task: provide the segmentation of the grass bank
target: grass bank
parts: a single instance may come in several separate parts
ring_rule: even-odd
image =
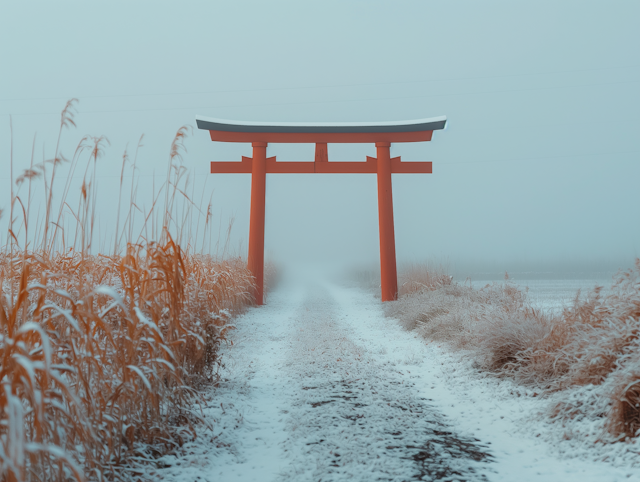
[[[584,295],[578,292],[574,300],[560,312],[547,312],[536,307],[528,300],[527,293],[508,280],[476,289],[456,283],[442,271],[419,266],[400,274],[400,300],[385,304],[386,315],[398,319],[407,330],[414,330],[427,339],[441,342],[472,357],[475,367],[486,373],[511,380],[555,401],[548,416],[560,424],[578,420],[593,421],[599,432],[593,436],[597,442],[612,443],[632,439],[640,434],[640,260],[636,260],[634,267],[616,276],[609,291],[598,286]]]

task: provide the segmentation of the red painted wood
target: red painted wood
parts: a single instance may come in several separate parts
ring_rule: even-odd
[[[380,133],[251,133],[218,131],[210,130],[210,136],[213,141],[228,142],[241,142],[248,143],[252,142],[281,143],[364,143],[389,142],[419,142],[431,140],[433,131],[427,131]]]
[[[328,162],[324,161],[308,162],[277,162],[276,157],[266,158],[266,173],[311,173],[374,174],[378,172],[376,158],[367,157],[367,162]],[[391,159],[391,170],[392,174],[427,173],[432,173],[432,162],[401,162],[400,157]],[[252,158],[243,157],[243,162],[211,162],[211,173],[252,173]]]
[[[401,157],[391,158],[391,172],[395,174],[405,174],[414,173],[416,174],[421,173],[428,174],[432,173],[432,162],[401,162]]]
[[[275,158],[267,158],[266,173],[277,173],[281,174],[292,173],[311,173],[374,174],[378,172],[375,158],[368,157],[368,162],[276,162]],[[400,162],[398,157],[391,160],[391,161],[391,173],[396,174],[427,174],[432,173],[432,162]],[[251,158],[244,158],[244,162],[211,162],[211,173],[252,173]]]
[[[391,301],[396,300],[398,295],[396,261],[392,193],[392,177],[390,153],[390,143],[378,142],[376,146],[377,150],[377,174],[378,196],[380,251],[381,283],[381,295],[382,301]]]
[[[316,143],[315,152],[315,162],[328,162],[328,150],[327,143]]]
[[[211,162],[211,173],[252,173],[252,158],[242,156],[242,161],[240,162],[215,161]]]
[[[248,268],[254,277],[255,281],[254,297],[256,304],[262,305],[264,300],[263,296],[264,280],[264,242],[266,175],[266,163],[267,165],[266,152],[267,144],[262,142],[252,142],[253,150],[252,169],[250,221],[249,236],[248,259]]]
[[[359,174],[376,173],[377,171],[375,159],[368,157],[366,162],[323,162],[315,163],[315,173],[340,173],[345,174],[349,173],[354,174]]]
[[[267,159],[267,173],[314,173],[314,162],[276,162],[276,157],[271,158]]]

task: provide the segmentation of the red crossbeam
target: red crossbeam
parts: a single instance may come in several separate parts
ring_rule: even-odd
[[[210,130],[211,141],[248,143],[252,142],[283,143],[363,143],[390,142],[390,143],[407,142],[421,142],[430,141],[432,138],[433,131],[396,132],[382,133],[283,133],[273,132],[269,133],[243,132],[234,132]]]
[[[367,162],[330,162],[326,161],[306,162],[277,162],[275,157],[266,158],[266,173],[315,173],[338,174],[377,174],[377,159],[367,156]],[[414,173],[432,173],[432,162],[402,162],[400,157],[391,158],[391,173],[405,174]],[[252,158],[243,156],[241,162],[211,162],[211,173],[252,173]]]

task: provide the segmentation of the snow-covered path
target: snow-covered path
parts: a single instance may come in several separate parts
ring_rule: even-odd
[[[336,286],[326,283],[282,287],[264,307],[253,309],[238,320],[233,345],[225,350],[225,381],[212,392],[207,416],[216,421],[214,435],[186,445],[179,456],[163,457],[164,468],[152,475],[157,479],[181,481],[249,481],[292,480],[299,481],[384,480],[597,481],[640,480],[640,471],[577,459],[559,459],[553,448],[533,433],[526,416],[540,408],[541,401],[505,396],[504,382],[500,393],[492,393],[500,382],[473,377],[464,363],[437,347],[430,346],[383,316],[380,302],[364,291]]]

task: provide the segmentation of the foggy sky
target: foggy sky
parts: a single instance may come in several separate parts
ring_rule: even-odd
[[[225,226],[234,215],[232,247],[245,255],[249,215],[249,175],[208,175],[211,160],[236,160],[252,154],[250,144],[212,143],[207,132],[195,129],[196,114],[234,120],[277,121],[391,121],[446,115],[450,123],[445,131],[435,131],[432,142],[392,145],[392,156],[434,162],[432,175],[393,175],[397,255],[399,261],[444,260],[453,265],[490,265],[502,270],[517,266],[603,265],[627,268],[640,253],[640,146],[640,61],[638,56],[640,5],[637,1],[449,1],[322,1],[314,2],[114,2],[1,2],[0,9],[0,146],[2,209],[9,204],[9,114],[13,119],[15,172],[28,166],[33,134],[38,133],[37,153],[51,152],[55,143],[60,112],[67,98],[78,97],[77,128],[63,133],[63,152],[69,155],[83,134],[108,136],[111,144],[100,164],[99,193],[103,234],[115,220],[113,194],[118,188],[122,151],[146,134],[138,162],[141,199],[151,198],[151,181],[163,182],[171,139],[179,127],[188,123],[195,128],[187,143],[186,165],[196,176],[196,193],[206,181],[206,197],[213,190],[215,225]],[[377,263],[379,253],[375,175],[268,175],[266,245],[268,256],[285,261]],[[376,153],[373,145],[329,145],[329,160],[361,160]],[[268,154],[282,160],[313,160],[314,145],[269,145]],[[6,214],[0,226],[6,232]]]

